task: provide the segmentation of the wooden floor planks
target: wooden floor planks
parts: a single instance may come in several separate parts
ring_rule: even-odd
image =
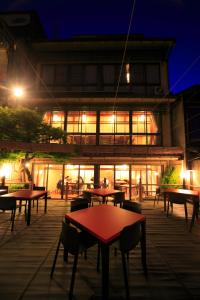
[[[23,214],[17,215],[14,233],[10,232],[9,214],[0,212],[0,300],[66,300],[71,272],[72,258],[70,257],[68,266],[62,261],[62,251],[60,251],[54,276],[50,281],[49,275],[55,251],[60,230],[61,222],[65,212],[69,211],[69,203],[62,200],[49,200],[48,207],[48,213],[44,216],[42,203],[38,213],[33,208],[31,224],[28,228],[25,224]],[[159,299],[179,300],[200,299],[200,221],[195,224],[191,234],[188,230],[188,226],[185,221],[183,207],[179,206],[174,206],[174,213],[167,218],[163,210],[162,201],[154,207],[151,201],[142,202],[143,213],[147,218],[147,258],[149,274],[147,281],[142,272],[140,252],[139,246],[130,256],[129,263],[129,278],[131,290],[131,299]],[[88,259],[84,261],[84,257],[80,257],[74,291],[75,299],[82,300],[88,300],[94,294],[100,294],[101,288],[101,275],[96,272],[96,258],[97,248],[94,247],[88,251]],[[125,299],[125,295],[120,254],[115,257],[111,248],[110,283],[110,293],[113,299]],[[191,206],[188,213],[191,217]]]

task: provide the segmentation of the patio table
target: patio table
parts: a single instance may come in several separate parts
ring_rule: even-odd
[[[67,219],[76,226],[80,228],[85,230],[95,237],[99,241],[101,249],[102,276],[102,293],[101,298],[105,300],[109,299],[109,245],[118,239],[124,227],[133,224],[137,222],[141,222],[141,229],[142,233],[141,236],[142,258],[143,267],[145,271],[147,271],[146,262],[146,234],[145,230],[146,218],[141,214],[135,213],[118,207],[107,205],[102,204],[102,205],[92,207],[65,214],[65,218]]]
[[[21,201],[26,200],[28,203],[28,210],[27,215],[26,222],[28,226],[30,225],[31,217],[31,202],[34,200],[40,199],[40,198],[44,199],[45,202],[44,209],[45,214],[47,211],[47,191],[34,190],[30,190],[26,189],[24,190],[20,190],[10,193],[0,196],[5,198],[8,197],[13,197],[17,200],[15,201],[19,200]]]
[[[86,192],[88,192],[93,195],[100,196],[102,197],[102,202],[105,203],[106,201],[106,197],[111,196],[120,192],[122,191],[118,190],[117,190],[109,188],[95,188],[93,189],[87,189]]]
[[[187,189],[183,189],[167,188],[169,189],[165,189],[162,191],[164,195],[164,211],[166,211],[166,201],[167,197],[170,197],[170,194],[177,194],[181,195],[186,198],[186,201],[190,203],[192,202],[193,206],[192,219],[191,218],[190,228],[189,230],[191,231],[194,224],[195,218],[195,217],[198,218],[199,208],[199,192],[197,191]]]

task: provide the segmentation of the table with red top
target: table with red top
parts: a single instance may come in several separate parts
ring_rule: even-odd
[[[146,265],[146,247],[145,216],[114,206],[101,204],[101,205],[79,210],[74,212],[68,213],[65,216],[68,220],[76,226],[87,231],[99,241],[101,249],[102,271],[102,299],[107,300],[109,296],[109,245],[118,239],[124,227],[133,224],[137,222],[141,222],[141,228],[142,232],[141,237],[142,257],[142,261],[144,270],[147,270]]]
[[[47,210],[47,191],[34,190],[30,190],[26,189],[24,190],[20,190],[10,193],[6,194],[0,197],[13,197],[17,200],[21,200],[19,201],[26,200],[28,203],[28,208],[26,221],[27,225],[30,225],[31,215],[31,201],[33,200],[37,200],[41,198],[45,200],[44,211],[46,214]]]
[[[167,189],[163,189],[164,199],[164,211],[166,211],[166,201],[167,197],[170,197],[170,194],[176,194],[181,195],[186,198],[186,199],[189,203],[192,202],[193,206],[193,210],[192,217],[190,225],[190,232],[194,224],[195,218],[196,216],[198,219],[199,207],[199,191],[192,190],[186,189],[181,189],[169,188]]]
[[[105,203],[106,201],[106,197],[111,196],[120,192],[122,191],[118,190],[117,190],[109,188],[96,188],[92,189],[87,189],[86,192],[88,192],[92,194],[92,195],[101,196],[102,198],[102,202]]]

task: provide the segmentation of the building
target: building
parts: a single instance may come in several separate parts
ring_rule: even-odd
[[[28,145],[11,142],[4,144],[4,149],[34,149],[41,151],[67,153],[68,159],[61,164],[48,159],[32,159],[31,168],[35,185],[44,185],[54,197],[68,197],[94,184],[98,186],[107,178],[109,187],[116,187],[126,190],[126,198],[134,198],[137,194],[137,185],[141,179],[145,195],[150,196],[154,194],[165,168],[170,165],[177,166],[181,171],[184,152],[181,145],[177,144],[172,138],[171,104],[175,102],[175,98],[169,94],[168,85],[168,63],[169,55],[175,43],[173,39],[146,38],[142,35],[131,35],[126,45],[126,36],[119,35],[97,36],[79,36],[64,40],[57,41],[45,39],[41,33],[30,39],[15,36],[11,62],[7,57],[9,67],[7,75],[8,82],[16,81],[26,88],[26,99],[23,105],[34,108],[43,113],[45,121],[53,126],[61,128],[67,132],[67,138],[64,144],[59,141],[46,145]],[[66,182],[67,175],[69,179],[67,193],[57,187],[57,182],[61,179],[62,187]],[[5,100],[9,105],[13,105],[13,98],[7,96]],[[80,175],[83,180],[81,185],[79,181]],[[12,175],[7,180],[13,180]]]
[[[200,95],[200,85],[195,85],[182,91],[176,95],[176,102],[172,106],[172,121],[174,125],[172,135],[174,141],[177,145],[182,147],[184,151],[184,159],[185,177],[187,185],[191,187],[197,189],[200,185],[200,126],[199,128],[200,120],[200,101],[199,103]]]

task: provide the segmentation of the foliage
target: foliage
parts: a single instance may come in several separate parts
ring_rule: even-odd
[[[15,184],[10,184],[9,187],[9,192],[11,192],[21,189],[28,189],[29,188],[29,184],[27,183],[19,183]]]
[[[43,122],[43,118],[42,114],[37,111],[26,108],[20,107],[16,108],[4,107],[0,107],[0,140],[11,140],[24,142],[35,143],[46,142],[51,140],[58,139],[65,140],[65,135],[64,131],[59,128],[55,128]]]
[[[161,185],[161,188],[170,188],[170,187],[170,183],[172,185],[171,187],[174,188],[178,188],[180,187],[179,182],[179,170],[172,166],[168,166],[165,170],[165,171],[162,178],[161,179],[161,183],[163,186]]]
[[[36,152],[38,153],[33,153],[34,157],[39,158],[48,158],[54,160],[55,162],[62,163],[66,162],[69,158],[69,154],[61,153],[56,153],[52,152],[50,153],[46,153]]]
[[[0,153],[0,163],[6,162],[10,162],[14,161],[13,162],[18,160],[24,158],[25,154],[24,152],[18,151],[9,151],[1,150]]]
[[[69,154],[63,153],[45,153],[39,152],[29,153],[25,153],[21,151],[9,151],[1,150],[0,153],[0,164],[3,163],[10,162],[14,162],[22,159],[22,160],[26,158],[30,159],[33,158],[48,158],[54,160],[55,162],[62,163],[66,162],[69,158]]]

